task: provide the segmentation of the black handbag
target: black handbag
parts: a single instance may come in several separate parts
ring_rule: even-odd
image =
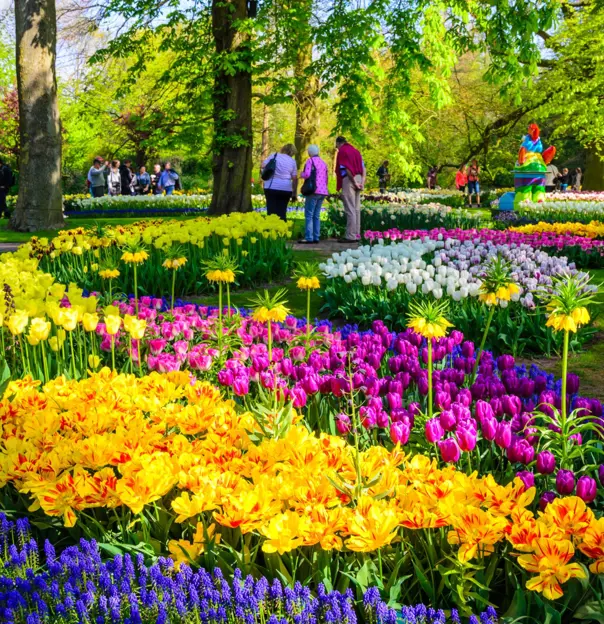
[[[270,180],[273,176],[276,170],[277,162],[277,155],[276,151],[274,157],[269,161],[261,172],[261,176],[262,180],[266,181]]]
[[[310,175],[304,182],[301,189],[301,194],[305,196],[309,196],[315,194],[317,186],[316,183],[316,169],[313,161],[311,158],[311,171]]]

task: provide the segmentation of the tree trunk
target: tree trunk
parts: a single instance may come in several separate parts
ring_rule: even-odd
[[[307,74],[307,70],[312,60],[313,44],[310,42],[299,47],[294,71],[297,88],[294,94],[294,101],[296,114],[295,145],[297,152],[295,160],[299,169],[305,157],[306,149],[316,135],[318,124],[318,112],[316,104],[319,84],[316,76]]]
[[[262,132],[261,155],[261,160],[263,161],[269,156],[270,142],[270,109],[265,103],[263,106],[263,121]]]
[[[17,81],[19,101],[19,123],[21,151],[19,162],[19,193],[15,211],[9,227],[16,230],[34,232],[38,230],[60,228],[63,224],[61,170],[61,128],[58,104],[55,67],[56,47],[56,21],[55,0],[17,0],[15,4]]]
[[[214,78],[214,140],[213,193],[209,214],[225,214],[233,212],[246,212],[251,210],[252,140],[252,86],[251,77],[252,57],[249,33],[237,29],[237,23],[247,18],[247,0],[212,0],[212,29],[218,58]],[[221,65],[227,58],[229,67]]]
[[[585,190],[597,191],[604,190],[604,158],[596,151],[594,147],[589,147],[587,153],[586,163],[582,188]]]

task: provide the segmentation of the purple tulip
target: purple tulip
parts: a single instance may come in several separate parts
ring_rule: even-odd
[[[228,369],[223,369],[218,372],[217,377],[219,383],[224,386],[233,386],[234,376],[232,371]]]
[[[390,392],[386,395],[386,399],[388,403],[390,410],[393,410],[402,408],[402,396],[399,394],[397,394]]]
[[[436,393],[435,401],[436,405],[439,410],[448,410],[451,406],[451,396],[449,392],[440,391]]]
[[[290,392],[292,400],[293,407],[296,409],[306,406],[307,400],[307,396],[304,390],[300,387],[294,387]]]
[[[457,420],[455,415],[452,410],[445,410],[440,413],[439,417],[440,423],[445,431],[451,431],[455,428],[457,424]]]
[[[521,399],[515,395],[509,395],[505,394],[502,398],[503,409],[504,413],[512,417],[516,415],[520,414],[522,407]]]
[[[390,427],[390,435],[391,439],[394,444],[399,444],[404,445],[408,442],[410,435],[410,429],[408,425],[402,422],[394,422]]]
[[[579,446],[582,444],[582,437],[581,433],[577,433],[569,435],[569,439],[573,441],[573,443]]]
[[[502,371],[511,369],[514,367],[515,363],[514,357],[506,354],[507,355],[502,355],[497,358],[497,366],[499,371]]]
[[[584,475],[578,479],[576,489],[576,495],[582,499],[585,503],[590,503],[596,498],[597,494],[597,484],[594,478]]]
[[[463,451],[471,452],[475,448],[477,441],[477,436],[475,431],[467,427],[458,428],[456,432],[456,436],[460,449]]]
[[[539,509],[543,512],[546,508],[548,504],[552,502],[557,498],[557,494],[552,491],[545,491],[541,496],[539,502]]]
[[[503,421],[498,423],[495,441],[498,446],[503,449],[507,449],[510,445],[512,441],[512,432],[511,427],[509,422]]]
[[[477,400],[475,407],[475,415],[478,421],[482,423],[485,418],[493,418],[494,414],[493,410],[491,406],[488,402],[481,400]]]
[[[249,394],[249,378],[246,376],[238,376],[234,378],[233,385],[233,389],[234,393],[238,396],[243,396]]]
[[[528,489],[535,486],[535,481],[533,473],[527,470],[516,473],[516,477],[520,478],[524,484],[525,488]]]
[[[439,441],[443,438],[444,434],[444,430],[442,426],[438,417],[436,417],[427,421],[425,427],[425,431],[426,439],[431,443],[435,443]]]
[[[456,463],[460,459],[461,453],[460,449],[457,442],[454,438],[448,438],[443,440],[438,443],[442,459],[446,462],[451,463]]]
[[[336,427],[339,433],[343,435],[348,434],[351,429],[351,423],[350,419],[348,415],[344,413],[339,413],[336,418]]]
[[[483,438],[489,441],[493,441],[496,436],[498,426],[498,422],[494,416],[488,416],[483,418],[481,429]]]
[[[550,451],[546,450],[541,452],[537,456],[536,467],[537,471],[541,474],[550,474],[554,472],[556,465],[556,460],[554,455]]]
[[[475,346],[473,342],[469,341],[464,341],[461,346],[462,353],[465,358],[473,357],[475,350]]]
[[[574,489],[575,485],[575,479],[573,471],[567,470],[562,469],[558,471],[556,478],[556,489],[559,494],[563,495],[567,495],[572,493]]]
[[[567,376],[567,392],[570,396],[578,392],[580,385],[580,381],[579,376],[573,373],[569,373]]]

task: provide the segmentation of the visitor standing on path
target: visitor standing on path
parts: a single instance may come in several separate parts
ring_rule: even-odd
[[[556,186],[555,182],[559,175],[559,171],[555,164],[549,163],[546,167],[546,172],[544,184],[546,192],[551,192],[555,190]]]
[[[455,179],[455,184],[458,191],[465,193],[466,187],[468,182],[468,178],[466,170],[466,165],[462,164],[459,170],[457,171]]]
[[[121,184],[120,161],[118,160],[113,160],[111,163],[111,167],[107,176],[108,192],[110,196],[116,196],[121,194]]]
[[[105,176],[107,172],[107,167],[103,165],[105,163],[104,159],[100,157],[96,157],[93,162],[93,165],[90,169],[88,175],[88,179],[90,183],[91,193],[93,198],[98,197],[103,197],[105,193],[105,187],[106,183]]]
[[[131,160],[126,160],[120,165],[119,169],[121,177],[121,195],[131,195],[132,193],[131,185],[133,176],[131,168]]]
[[[336,140],[337,157],[336,164],[337,190],[341,192],[346,218],[346,228],[345,237],[340,239],[339,242],[347,243],[356,242],[360,239],[361,229],[361,216],[360,212],[361,202],[361,192],[365,185],[366,171],[363,160],[359,151],[346,141],[345,137],[339,136]]]
[[[161,194],[161,191],[159,187],[159,182],[161,175],[161,164],[155,164],[153,173],[151,176],[151,184],[152,194],[156,195],[157,194]]]
[[[9,191],[15,182],[14,175],[9,165],[2,159],[0,159],[0,217],[9,217],[9,212],[6,199]]]
[[[171,169],[171,162],[165,162],[164,170],[161,174],[159,180],[159,187],[160,191],[165,190],[166,195],[172,195],[175,189],[176,184],[179,179],[179,177],[177,173]]]
[[[282,220],[286,221],[287,208],[289,201],[297,198],[298,175],[296,163],[293,157],[296,153],[296,147],[292,144],[286,144],[281,149],[279,153],[275,152],[271,154],[261,163],[261,176],[264,181],[264,191],[267,207],[267,215],[278,215]],[[269,178],[265,177],[272,169],[272,173]]]
[[[473,196],[476,195],[477,199],[477,207],[480,207],[481,202],[480,193],[480,168],[476,159],[473,159],[468,171],[468,186],[469,206],[473,207]]]
[[[138,193],[144,195],[148,194],[151,186],[151,178],[149,174],[146,170],[146,166],[141,166],[137,178],[137,189]]]
[[[301,190],[302,193],[305,197],[305,239],[299,242],[307,244],[318,243],[320,239],[320,213],[322,204],[325,198],[328,194],[328,177],[329,173],[327,164],[319,157],[319,147],[312,143],[307,149],[309,157],[306,162],[300,177],[305,180]]]
[[[384,160],[382,164],[377,171],[377,175],[379,182],[379,187],[380,193],[384,194],[390,181],[389,166],[389,160]]]
[[[581,190],[582,182],[582,172],[581,168],[577,167],[575,171],[574,177],[573,180],[573,190],[577,192]]]

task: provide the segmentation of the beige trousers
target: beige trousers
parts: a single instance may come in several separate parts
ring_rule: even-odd
[[[342,198],[344,205],[344,210],[346,217],[346,229],[345,238],[356,241],[359,237],[361,232],[361,216],[360,212],[361,202],[361,193],[347,175],[342,181]]]

